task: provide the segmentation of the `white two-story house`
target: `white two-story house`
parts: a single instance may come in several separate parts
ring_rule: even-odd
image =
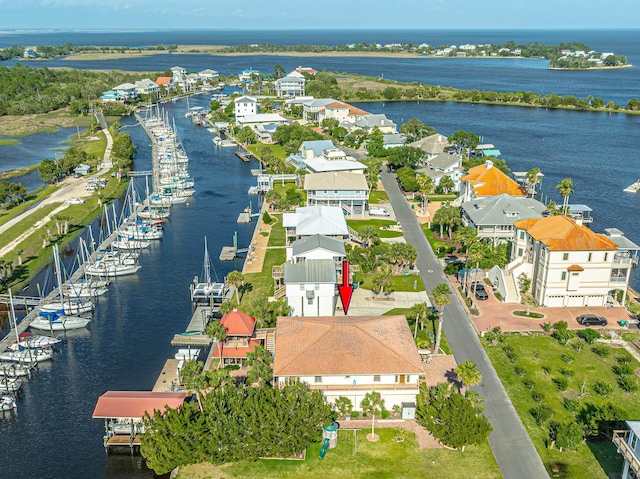
[[[335,263],[333,259],[310,259],[300,263],[284,263],[284,278],[285,293],[291,316],[330,316],[334,314],[337,300],[337,277]]]
[[[344,215],[343,211],[340,207],[330,206],[316,205],[307,207],[298,207],[294,213],[283,213],[283,225],[286,231],[286,236],[288,240],[293,241],[319,234],[341,240],[349,240],[349,232]]]
[[[258,103],[257,99],[252,97],[246,96],[242,96],[234,99],[234,112],[236,120],[242,117],[256,115],[258,112]]]
[[[604,235],[595,233],[587,227],[579,224],[572,218],[564,216],[548,216],[548,217],[524,219],[515,222],[515,235],[512,251],[512,262],[506,267],[513,272],[513,277],[518,277],[522,272],[532,279],[531,292],[538,304],[548,307],[566,307],[605,306],[617,290],[626,293],[631,267],[630,262],[624,262],[618,251],[618,246],[612,239]]]
[[[123,99],[133,99],[137,98],[138,94],[137,89],[135,84],[129,83],[123,83],[113,88],[114,91],[120,94]]]
[[[157,93],[160,91],[160,87],[154,82],[148,78],[146,78],[135,82],[136,89],[137,95],[143,94],[147,95]]]
[[[452,146],[447,137],[441,134],[435,133],[414,142],[408,144],[408,146],[419,148],[425,152],[428,160],[437,156],[444,152]]]
[[[304,188],[307,194],[307,206],[323,205],[330,206],[337,206],[343,209],[348,216],[357,217],[364,217],[366,212],[368,203],[369,191],[365,175],[360,173],[340,172],[328,172],[326,173],[312,173],[305,176]]]
[[[448,153],[442,153],[427,159],[426,166],[417,170],[417,172],[423,172],[432,179],[435,185],[439,187],[441,179],[448,175],[453,181],[454,186],[452,191],[460,191],[460,180],[464,173],[462,166],[462,157]]]
[[[335,146],[331,140],[315,140],[303,142],[299,149],[298,153],[289,156],[286,161],[292,164],[298,169],[306,169],[311,173],[334,172],[338,171],[363,173],[367,167]]]
[[[295,72],[292,72],[286,76],[275,81],[275,85],[276,93],[279,98],[302,96],[305,94],[305,84],[306,80],[303,74]]]
[[[387,409],[409,403],[415,403],[415,398],[419,391],[419,379],[425,372],[405,316],[343,316],[337,317],[278,317],[274,361],[274,379],[277,384],[285,384],[290,381],[306,382],[308,389],[322,391],[328,403],[333,403],[340,395],[349,398],[355,410],[361,410],[360,404],[366,394],[372,391],[380,393]]]

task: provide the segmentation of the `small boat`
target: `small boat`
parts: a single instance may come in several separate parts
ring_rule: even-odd
[[[62,310],[67,314],[77,314],[94,311],[94,305],[92,301],[88,299],[82,300],[81,298],[73,299],[65,298],[63,302],[55,301],[43,304],[40,311],[51,312]]]
[[[17,405],[14,397],[10,396],[1,396],[0,399],[0,411],[9,411],[17,408]]]
[[[0,362],[0,377],[4,377],[15,378],[30,375],[32,367],[28,365],[11,362],[2,361],[4,362]]]
[[[149,241],[144,241],[132,239],[128,239],[123,237],[119,237],[118,239],[112,242],[112,246],[121,250],[134,250],[143,249],[149,247],[150,243]]]
[[[0,360],[28,364],[36,364],[41,361],[52,359],[53,355],[53,350],[50,348],[45,348],[43,349],[28,349],[17,351],[7,351],[0,353]]]
[[[4,377],[0,379],[0,391],[5,392],[16,392],[21,389],[23,384],[21,379]]]
[[[217,136],[213,138],[213,143],[217,146],[221,146],[223,139]]]
[[[90,320],[90,319],[78,316],[71,315],[67,315],[62,311],[55,312],[40,312],[39,316],[31,321],[30,326],[31,328],[38,329],[42,331],[64,331],[86,327]]]
[[[18,340],[10,345],[9,349],[13,351],[21,351],[27,349],[34,349],[49,348],[61,342],[59,338],[34,334],[27,331],[20,334]]]
[[[127,275],[134,274],[140,269],[140,266],[136,264],[122,264],[107,262],[96,261],[95,263],[85,268],[85,272],[87,275],[108,278]]]

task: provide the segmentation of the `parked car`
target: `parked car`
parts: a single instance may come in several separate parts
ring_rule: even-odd
[[[369,215],[372,216],[390,216],[389,212],[385,209],[380,207],[370,207],[369,210]]]
[[[447,255],[444,259],[445,264],[461,264],[466,262],[465,258],[460,257],[453,255]]]
[[[470,287],[472,291],[478,291],[480,290],[485,291],[485,288],[484,284],[480,283],[472,283],[471,287]]]
[[[607,319],[603,317],[592,314],[585,314],[577,317],[577,322],[582,325],[589,326],[593,325],[606,326],[607,324]]]
[[[488,298],[488,294],[484,288],[483,286],[482,289],[476,287],[475,294],[476,299],[481,300],[487,300]]]
[[[68,200],[67,203],[71,205],[76,204],[83,204],[84,202],[84,200],[80,198],[72,198]]]

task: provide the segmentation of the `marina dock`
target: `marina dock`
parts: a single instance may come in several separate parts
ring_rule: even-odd
[[[236,154],[242,161],[247,162],[248,162],[253,159],[257,159],[254,154],[246,150],[242,151],[237,151]]]
[[[211,342],[205,331],[208,323],[212,320],[213,316],[212,308],[207,305],[198,305],[193,312],[191,319],[184,333],[175,334],[171,342],[172,346],[209,346]]]

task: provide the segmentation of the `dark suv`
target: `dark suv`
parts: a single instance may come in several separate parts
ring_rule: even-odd
[[[577,322],[582,325],[587,326],[595,325],[602,326],[607,326],[607,319],[603,317],[592,314],[585,314],[577,317]]]
[[[488,294],[485,289],[484,285],[479,283],[478,283],[471,285],[471,291],[475,291],[475,295],[476,299],[481,300],[487,300],[488,298]]]

